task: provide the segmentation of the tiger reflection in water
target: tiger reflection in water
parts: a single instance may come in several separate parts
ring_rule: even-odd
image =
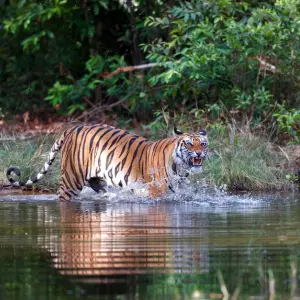
[[[61,218],[61,237],[59,247],[52,245],[51,254],[54,258],[54,267],[58,269],[61,274],[82,276],[105,275],[136,274],[147,272],[147,269],[162,269],[166,272],[171,272],[173,263],[172,260],[172,250],[167,244],[165,237],[169,235],[167,214],[162,211],[158,211],[156,207],[146,207],[145,211],[140,211],[136,214],[132,214],[130,206],[127,210],[123,209],[113,209],[109,212],[101,212],[101,205],[100,211],[90,210],[82,212],[75,203],[60,202]],[[158,242],[160,237],[163,237],[162,242]]]

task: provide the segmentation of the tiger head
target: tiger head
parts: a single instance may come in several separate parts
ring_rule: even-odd
[[[199,133],[193,133],[191,134],[182,132],[176,128],[174,128],[174,132],[178,138],[178,143],[174,150],[174,162],[178,168],[183,169],[189,172],[196,173],[201,171],[202,165],[203,162],[208,153],[208,141],[206,131],[201,129]]]

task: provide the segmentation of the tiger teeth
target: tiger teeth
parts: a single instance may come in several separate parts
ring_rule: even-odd
[[[202,161],[201,157],[200,159],[194,158],[192,160],[193,165],[201,165]]]

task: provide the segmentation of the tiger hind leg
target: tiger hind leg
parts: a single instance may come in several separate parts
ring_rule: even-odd
[[[91,188],[97,193],[99,193],[101,191],[105,193],[107,193],[106,189],[105,188],[107,185],[106,181],[102,178],[97,177],[93,177],[88,180],[88,181]]]
[[[60,182],[58,193],[59,195],[59,201],[70,201],[74,196],[78,196],[83,187],[84,186],[76,186],[76,189],[68,187],[66,185],[62,179]]]

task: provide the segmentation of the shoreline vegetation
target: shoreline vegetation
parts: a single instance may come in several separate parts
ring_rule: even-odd
[[[193,185],[197,181],[205,179],[206,184],[225,190],[232,192],[248,191],[252,192],[267,191],[280,191],[285,190],[298,189],[297,178],[296,174],[299,167],[297,159],[300,155],[300,146],[292,145],[281,146],[271,142],[270,139],[263,135],[253,134],[249,128],[244,127],[239,130],[235,127],[229,124],[227,127],[216,127],[211,126],[208,128],[209,146],[209,157],[205,160],[202,173],[190,177]],[[35,176],[42,166],[55,139],[60,133],[45,135],[38,135],[33,139],[29,139],[19,140],[17,134],[10,141],[8,134],[4,135],[2,141],[0,141],[0,167],[2,171],[0,174],[0,189],[10,189],[5,173],[8,166],[18,166],[21,171],[21,180],[26,180],[31,176]],[[56,192],[60,176],[60,153],[43,179],[33,186],[32,190],[42,192]],[[156,139],[163,138],[170,135],[170,130],[161,123],[155,130],[151,129],[154,134],[149,134],[149,129],[146,125],[140,129],[130,130],[152,139]],[[182,124],[183,128],[189,131],[188,124]]]

